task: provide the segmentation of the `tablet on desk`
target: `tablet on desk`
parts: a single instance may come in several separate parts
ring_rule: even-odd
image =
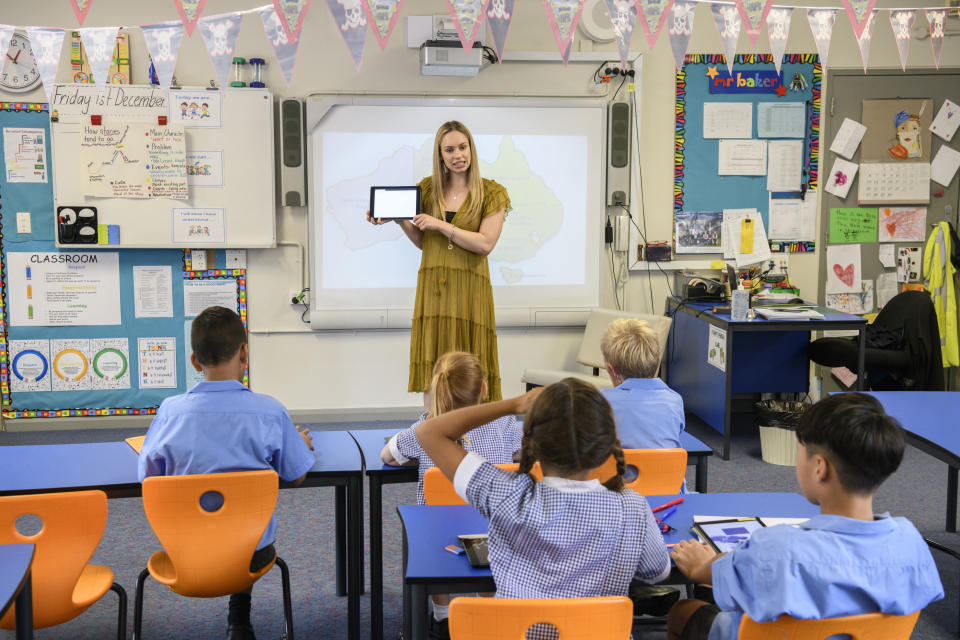
[[[489,567],[488,548],[488,534],[470,534],[468,535],[459,535],[458,539],[461,545],[466,552],[468,559],[472,567],[479,568],[484,568]]]
[[[420,212],[421,202],[421,190],[419,186],[373,186],[370,190],[370,216],[376,219],[386,220],[411,219]]]
[[[767,525],[758,517],[750,517],[697,522],[693,526],[693,530],[703,542],[707,543],[718,553],[725,553],[730,552],[750,537],[753,532]]]

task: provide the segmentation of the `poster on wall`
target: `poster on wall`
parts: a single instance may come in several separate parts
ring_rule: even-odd
[[[726,371],[726,330],[710,325],[708,344],[707,362],[711,365],[722,371]]]
[[[868,129],[861,143],[861,162],[883,162],[900,161],[904,163],[919,162],[930,162],[931,154],[931,136],[930,128],[933,118],[933,107],[931,99],[889,99],[885,100],[864,100],[862,106],[862,124]]]
[[[860,293],[861,277],[861,253],[859,244],[840,244],[838,245],[828,245],[827,250],[827,272],[826,293]]]
[[[154,126],[131,124],[116,124],[102,126],[82,125],[78,159],[86,171],[81,172],[81,190],[86,196],[128,198],[167,198],[185,200],[189,196],[186,172],[185,133],[182,126]]]
[[[127,338],[100,338],[102,339],[90,339],[91,379],[91,388],[95,390],[118,389],[131,389],[130,374],[129,349],[129,342]]]
[[[159,337],[157,338],[138,338],[139,387],[143,389],[150,388],[177,388],[176,355],[176,338],[170,337]]]
[[[880,207],[879,212],[879,242],[924,241],[927,212],[927,207]]]
[[[50,352],[48,340],[9,340],[9,352],[11,367],[11,392],[51,392]]]
[[[676,253],[722,253],[721,236],[723,215],[722,211],[680,211],[674,213],[674,236]]]
[[[50,341],[50,349],[53,375],[52,382],[52,388],[53,392],[64,391],[85,391],[91,389],[90,370],[90,341],[86,339],[58,339]]]
[[[35,128],[11,128],[3,127],[4,171],[7,182],[43,183],[47,182],[47,165],[45,146],[45,133],[43,129]]]

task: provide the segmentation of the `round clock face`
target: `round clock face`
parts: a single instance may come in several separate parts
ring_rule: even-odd
[[[34,59],[29,41],[23,32],[15,32],[11,39],[9,48],[0,66],[0,90],[11,92],[24,92],[36,88],[42,81],[36,63]]]

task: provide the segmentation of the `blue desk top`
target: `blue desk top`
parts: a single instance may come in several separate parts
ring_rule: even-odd
[[[960,392],[934,391],[893,391],[889,392],[869,392],[880,401],[887,413],[898,420],[906,432],[939,448],[955,457],[960,457],[960,432],[955,421],[960,413]]]
[[[360,451],[356,443],[348,431],[311,431],[312,443],[317,460],[313,467],[308,472],[308,476],[333,475],[352,472],[361,473],[363,468],[363,463]]]
[[[713,455],[713,450],[705,443],[685,431],[682,431],[680,437],[680,443],[683,449],[687,451],[689,455]]]
[[[683,302],[679,308],[685,308],[689,311],[693,311],[698,315],[704,315],[721,320],[725,323],[733,325],[754,325],[773,324],[777,325],[815,323],[835,323],[853,325],[864,325],[868,322],[863,317],[836,311],[825,307],[821,307],[813,303],[806,303],[815,307],[817,311],[823,314],[823,319],[811,319],[769,320],[759,317],[752,320],[739,321],[732,321],[730,313],[714,313],[711,309],[720,306],[729,306],[728,303],[710,302]],[[673,302],[680,302],[674,296]]]
[[[2,544],[0,548],[0,616],[4,615],[22,586],[27,573],[31,566],[34,555],[35,544]]]

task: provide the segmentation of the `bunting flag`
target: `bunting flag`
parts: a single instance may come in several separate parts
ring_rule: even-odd
[[[364,0],[363,6],[368,19],[373,25],[373,32],[382,51],[384,50],[394,27],[395,27],[404,0]],[[373,1],[373,7],[370,6]]]
[[[15,27],[11,25],[6,25],[0,24],[0,53],[3,57],[0,60],[0,72],[2,72],[7,59],[6,55],[9,49],[11,39],[15,29]]]
[[[826,67],[827,63],[832,31],[838,10],[836,9],[807,9],[807,14],[808,20],[815,42],[822,67]]]
[[[298,37],[291,40],[285,19],[280,17],[274,5],[267,5],[258,10],[266,35],[272,46],[284,76],[287,85],[290,85],[294,65],[299,42]],[[299,24],[295,33],[299,37]]]
[[[877,0],[841,0],[853,27],[855,34],[859,41],[867,25],[868,20],[872,15],[873,10]]]
[[[342,36],[350,54],[354,61],[356,70],[359,72],[362,62],[367,30],[367,19],[362,6],[362,0],[327,0],[328,6]]]
[[[945,27],[947,16],[947,9],[926,9],[925,14],[929,24],[931,48],[936,68],[939,69],[943,42],[945,35]]]
[[[771,7],[773,0],[736,0],[736,5],[743,22],[747,34],[750,39],[751,43],[755,45],[765,23]]]
[[[70,0],[71,5],[78,21],[78,24],[82,26],[88,13],[93,0]]]
[[[637,17],[637,8],[632,0],[605,0],[611,19],[611,23],[621,62],[621,68],[626,70],[629,56],[630,44]]]
[[[64,35],[64,30],[60,28],[34,27],[27,27],[26,30],[36,64],[49,101],[51,100],[57,71],[59,67],[60,57]]]
[[[160,86],[166,91],[170,86],[175,68],[179,50],[184,31],[183,23],[176,20],[152,24],[140,25]]]
[[[106,83],[112,59],[119,27],[94,27],[77,29],[80,35],[82,43],[98,93],[101,93]]]
[[[770,9],[767,15],[766,20],[771,51],[777,73],[780,74],[783,57],[789,33],[791,17],[793,10],[792,8],[784,8],[776,7]]]
[[[912,28],[916,18],[916,10],[893,10],[889,12],[889,18],[897,46],[901,63],[902,70],[905,71],[906,63],[908,55]]]
[[[497,53],[498,60],[501,60],[508,31],[514,12],[515,0],[490,0],[486,14],[487,21],[494,43],[494,47]]]
[[[188,36],[192,36],[195,27],[206,2],[206,0],[175,0],[175,4]]]
[[[227,86],[236,42],[243,14],[237,13],[221,14],[199,19],[197,23],[215,71],[218,85],[221,89]]]
[[[865,74],[866,73],[872,37],[872,33],[876,22],[876,16],[879,11],[873,10],[870,14],[858,39],[858,43],[860,50]]]
[[[585,0],[542,0],[559,49],[564,66],[567,65],[572,47],[574,32],[581,16]]]
[[[482,28],[484,14],[489,0],[446,0],[448,8],[456,26],[459,38],[464,50],[469,51],[472,47],[480,28]]]
[[[715,24],[722,42],[729,74],[732,76],[734,60],[741,26],[741,18],[736,6],[731,4],[712,3],[711,8]]]
[[[282,17],[281,24],[286,34],[288,42],[295,45],[298,41],[304,18],[311,5],[312,0],[273,0],[273,6],[276,15]],[[259,10],[262,18],[264,14],[263,9]],[[273,42],[273,36],[268,35]],[[275,50],[278,45],[273,44]]]
[[[634,19],[638,10],[644,18],[641,22],[649,49],[652,50],[661,30],[671,11],[673,0],[636,0],[636,6],[634,14]],[[613,17],[613,9],[610,10],[611,17]],[[616,2],[612,4],[624,4],[621,2]],[[612,3],[607,0],[608,6]],[[616,33],[616,24],[614,27]]]
[[[682,69],[692,33],[697,2],[684,0],[675,0],[671,9],[668,30],[668,35],[677,70]]]

